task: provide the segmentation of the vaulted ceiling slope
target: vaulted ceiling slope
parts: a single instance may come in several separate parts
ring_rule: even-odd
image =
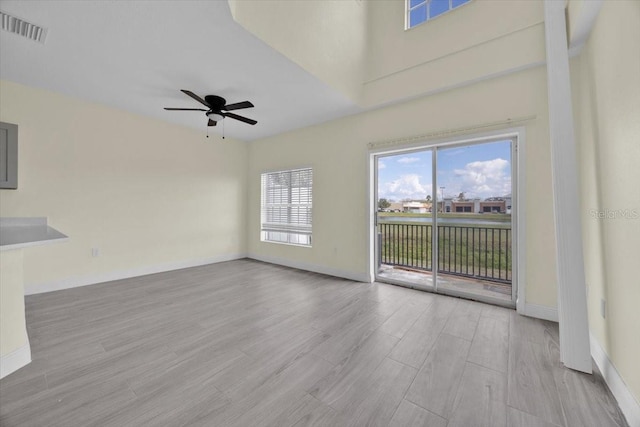
[[[226,1],[169,1],[165,2],[133,1],[3,1],[0,5],[2,11],[48,29],[46,41],[42,44],[2,31],[0,35],[0,78],[65,94],[205,131],[207,122],[203,112],[166,112],[163,107],[200,107],[195,101],[182,94],[178,89],[189,89],[200,95],[215,94],[225,97],[229,103],[249,100],[256,106],[241,113],[258,121],[258,125],[252,126],[232,120],[225,120],[225,134],[236,139],[251,141],[361,111],[359,107],[345,96],[318,79],[247,31],[233,20]],[[223,129],[219,126],[211,130],[220,133]]]

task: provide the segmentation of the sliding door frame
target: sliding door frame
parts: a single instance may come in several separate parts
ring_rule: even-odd
[[[482,133],[461,135],[445,138],[416,140],[409,143],[384,144],[380,147],[371,147],[368,152],[369,180],[369,203],[370,221],[368,225],[370,265],[369,273],[372,281],[376,281],[378,269],[377,209],[378,192],[377,159],[382,156],[398,154],[408,154],[412,152],[432,150],[432,199],[437,201],[436,174],[437,148],[471,145],[502,140],[511,140],[512,218],[511,216],[513,249],[512,278],[512,301],[502,301],[480,295],[471,295],[453,290],[437,290],[438,293],[467,298],[472,298],[479,301],[516,308],[518,312],[524,312],[526,290],[525,271],[526,248],[525,233],[525,212],[524,208],[525,194],[524,182],[525,162],[524,154],[525,138],[525,127],[518,127]],[[437,286],[435,280],[433,289],[397,280],[384,279],[387,282],[407,287],[436,292]],[[433,261],[437,261],[437,247],[432,240]],[[437,264],[433,264],[432,275],[436,277]],[[432,220],[436,227],[437,213],[433,213]],[[432,239],[436,239],[437,233],[433,233]]]

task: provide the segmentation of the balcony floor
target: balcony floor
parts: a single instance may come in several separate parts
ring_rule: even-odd
[[[438,276],[438,287],[442,290],[448,290],[497,299],[503,301],[512,301],[512,286],[489,281],[468,278],[440,273]],[[383,264],[377,276],[381,279],[386,279],[404,282],[426,287],[433,288],[433,279],[430,271],[416,270]]]

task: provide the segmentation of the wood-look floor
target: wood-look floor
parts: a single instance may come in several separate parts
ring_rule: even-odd
[[[241,260],[26,297],[27,325],[32,347],[33,363],[0,381],[0,426],[15,426],[309,426],[494,426],[625,426],[624,420],[599,374],[588,376],[563,368],[559,362],[557,325],[520,316],[508,309],[382,284],[364,284],[247,260]]]

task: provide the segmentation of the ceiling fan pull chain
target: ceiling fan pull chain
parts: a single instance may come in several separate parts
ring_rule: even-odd
[[[208,131],[209,127],[208,126],[206,127],[207,131],[206,138],[209,138],[209,132]]]
[[[223,127],[222,132],[223,130],[222,135],[222,139],[225,139],[225,122],[223,119],[222,124],[223,122],[222,129]]]

